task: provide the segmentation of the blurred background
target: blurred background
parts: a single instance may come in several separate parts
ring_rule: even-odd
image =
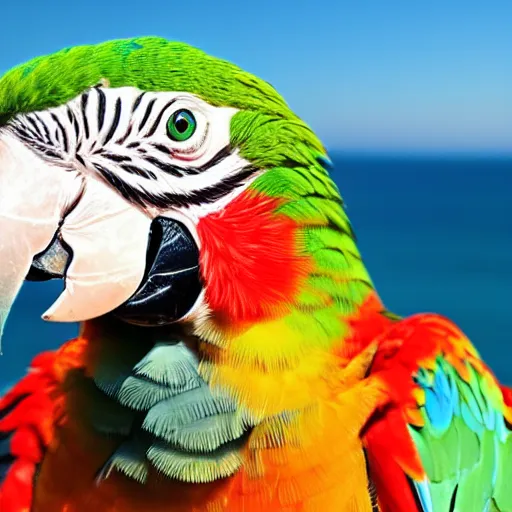
[[[70,2],[25,0],[2,5],[0,73],[37,55],[51,53],[63,47],[141,35],[158,35],[196,45],[209,53],[229,60],[273,83],[299,115],[308,122],[325,143],[335,164],[334,178],[340,188],[359,239],[359,245],[380,294],[390,309],[402,315],[433,310],[450,317],[463,328],[501,380],[512,385],[512,30],[512,2],[508,0],[479,1],[473,0],[432,0],[425,2],[366,0],[355,2],[344,0],[261,0],[254,2],[229,0],[181,2],[171,0]],[[0,360],[0,389],[21,376],[34,353],[56,346],[77,333],[77,325],[45,324],[39,317],[60,293],[62,283],[26,283],[9,319]]]

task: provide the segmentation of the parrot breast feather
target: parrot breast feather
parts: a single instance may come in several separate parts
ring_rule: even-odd
[[[92,424],[97,432],[121,436],[123,441],[104,466],[99,478],[107,478],[113,468],[142,483],[146,482],[151,466],[170,479],[196,483],[208,482],[231,475],[238,469],[241,463],[239,451],[243,445],[247,431],[252,424],[251,418],[227,395],[210,389],[198,373],[198,360],[183,342],[158,342],[143,355],[141,348],[124,340],[122,349],[103,352],[93,374],[96,390],[92,390],[95,406]]]

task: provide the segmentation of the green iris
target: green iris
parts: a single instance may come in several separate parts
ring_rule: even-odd
[[[173,113],[168,122],[167,125],[168,134],[171,139],[177,141],[184,141],[189,139],[195,132],[197,125],[194,115],[188,110],[182,109]]]

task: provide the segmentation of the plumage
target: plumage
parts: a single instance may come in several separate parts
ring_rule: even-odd
[[[24,254],[15,276],[22,276],[35,255],[38,275],[64,278],[65,292],[45,316],[49,319],[84,321],[78,338],[35,358],[27,375],[0,400],[0,511],[5,512],[191,512],[316,512],[512,512],[512,495],[507,490],[512,474],[512,390],[500,385],[463,332],[448,319],[431,313],[401,318],[386,309],[363,262],[340,192],[330,177],[332,164],[316,135],[289,108],[272,86],[235,66],[186,45],[148,37],[67,49],[14,68],[0,80],[0,209],[0,219],[22,219],[16,237],[1,237],[0,252],[35,226],[37,219],[54,221],[46,250]],[[32,205],[29,191],[14,191],[15,202],[6,193],[11,177],[34,168],[59,201]],[[0,267],[0,285],[22,286]],[[4,322],[14,292],[1,302],[0,321]],[[21,245],[7,255],[15,263]],[[46,230],[35,245],[44,247]]]

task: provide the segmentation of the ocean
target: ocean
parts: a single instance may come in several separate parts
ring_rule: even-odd
[[[437,312],[453,319],[471,339],[486,361],[504,383],[512,383],[512,158],[472,157],[365,156],[341,153],[331,153],[334,166],[333,176],[340,189],[356,232],[362,254],[374,282],[387,307],[398,314],[405,315],[421,312]],[[0,361],[0,389],[22,375],[32,357],[38,352],[54,348],[77,333],[77,325],[44,323],[39,317],[58,295],[62,287],[61,282],[25,283],[7,324]]]

